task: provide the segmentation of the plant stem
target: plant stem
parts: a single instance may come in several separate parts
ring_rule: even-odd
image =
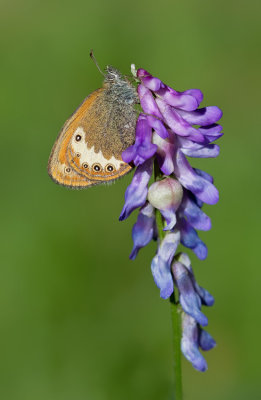
[[[170,298],[171,312],[172,325],[173,335],[173,358],[174,380],[174,394],[175,392],[174,400],[182,400],[182,379],[181,356],[181,310],[179,305],[175,297],[174,292]]]
[[[174,400],[182,400],[182,381],[181,358],[181,310],[178,301],[175,297],[174,291],[170,298],[171,312],[172,325],[173,335],[173,361],[174,383]],[[165,232],[163,231],[164,225],[162,217],[160,211],[156,209],[156,220],[158,235],[160,242],[164,239]],[[155,181],[160,180],[163,176],[156,161],[154,163],[154,177]]]

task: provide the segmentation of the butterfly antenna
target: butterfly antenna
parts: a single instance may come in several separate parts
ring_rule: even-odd
[[[93,50],[90,51],[90,56],[94,62],[97,68],[103,76],[106,76],[104,72],[103,72],[99,66],[99,65],[93,53]]]

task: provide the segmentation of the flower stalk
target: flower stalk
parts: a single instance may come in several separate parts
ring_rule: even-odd
[[[179,304],[178,299],[175,298],[175,293],[174,291],[170,297],[171,316],[172,326],[172,332],[173,344],[172,342],[173,350],[173,371],[174,393],[174,400],[182,400],[182,378],[181,355],[181,345],[180,347],[181,339],[181,310]],[[161,243],[165,234],[164,228],[164,224],[162,216],[159,210],[156,209],[155,213],[155,217],[158,235],[158,239]],[[163,175],[156,161],[154,161],[154,178],[155,182],[156,182],[162,179]]]

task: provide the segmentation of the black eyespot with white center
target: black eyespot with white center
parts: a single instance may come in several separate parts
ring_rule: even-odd
[[[114,165],[110,164],[107,164],[105,168],[106,170],[106,172],[113,172],[115,169]]]
[[[92,169],[94,172],[98,172],[102,171],[102,166],[100,164],[96,163],[92,165]]]
[[[86,162],[82,164],[82,167],[85,169],[89,168],[88,167],[88,162],[87,164]]]
[[[75,138],[75,139],[77,142],[81,141],[82,137],[81,135],[77,134]]]
[[[70,173],[71,172],[71,168],[67,167],[65,167],[65,173]]]

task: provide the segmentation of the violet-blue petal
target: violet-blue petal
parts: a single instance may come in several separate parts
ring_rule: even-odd
[[[164,175],[171,175],[174,171],[174,163],[173,159],[174,155],[174,145],[173,141],[174,135],[171,130],[170,132],[169,130],[169,138],[165,139],[166,140],[163,139],[158,135],[154,133],[153,135],[152,142],[157,145],[157,155],[159,166]]]
[[[204,96],[203,95],[202,91],[198,89],[189,89],[187,90],[186,90],[182,93],[187,94],[192,96],[197,100],[198,104],[199,105],[202,101]]]
[[[170,267],[173,258],[175,254],[177,248],[180,241],[180,233],[177,231],[173,231],[175,232],[167,233],[160,245],[157,253],[152,261],[151,268],[154,280],[156,284],[160,290],[160,296],[165,299],[169,297],[173,292],[173,280]]]
[[[201,230],[206,231],[211,229],[211,220],[198,206],[189,195],[186,195],[183,200],[182,204],[182,208],[184,215],[193,228]]]
[[[185,313],[182,313],[182,331],[181,348],[182,352],[187,359],[187,360],[191,362],[194,368],[202,372],[207,371],[207,365],[206,361],[202,355],[199,350],[198,337],[199,336],[198,329],[198,325],[194,319]]]
[[[180,218],[179,221],[179,226],[181,234],[181,243],[186,247],[191,249],[196,255],[199,259],[204,260],[207,256],[208,251],[206,246],[201,240],[198,236],[196,231],[188,222],[185,218]]]
[[[190,157],[205,158],[214,158],[218,156],[219,154],[219,146],[215,144],[208,144],[204,145],[197,143],[195,143],[183,137],[179,137],[178,140],[179,145],[182,152],[186,155]]]
[[[210,334],[206,331],[200,328],[199,329],[199,345],[203,351],[208,351],[215,347],[216,346],[216,342]]]
[[[175,107],[188,111],[196,110],[198,106],[198,102],[196,98],[195,97],[188,94],[185,94],[181,92],[178,92],[171,88],[167,86],[163,88],[161,88],[157,91],[156,92],[157,96],[161,98],[163,100],[168,104]]]
[[[159,110],[151,91],[141,84],[140,84],[137,89],[140,101],[141,106],[144,112],[148,114],[151,114],[155,116],[160,119],[162,119],[162,116]]]
[[[138,166],[134,174],[131,184],[127,188],[125,195],[125,203],[119,219],[121,221],[127,218],[131,213],[135,209],[140,207],[144,205],[147,197],[148,189],[148,183],[152,174],[153,159],[149,159],[142,164]]]
[[[140,115],[137,121],[136,128],[136,137],[135,144],[127,148],[122,154],[122,159],[127,163],[134,162],[134,165],[138,166],[148,159],[152,157],[155,153],[157,149],[157,146],[151,142],[152,136],[152,130],[149,124],[145,115],[141,114]]]
[[[218,107],[214,106],[208,106],[210,107],[206,107],[189,112],[181,110],[178,110],[179,113],[185,121],[186,121],[190,124],[195,125],[207,126],[208,125],[213,124],[219,120],[222,116],[222,112]]]
[[[200,176],[209,182],[212,183],[214,182],[214,180],[212,176],[206,172],[197,168],[194,168],[194,170],[196,173],[196,174]]]
[[[169,135],[167,130],[162,122],[162,121],[155,117],[151,116],[147,116],[147,119],[149,124],[162,139],[164,139],[168,138]]]
[[[177,257],[177,261],[178,261],[184,265],[189,272],[191,280],[193,284],[195,290],[200,297],[202,304],[206,305],[207,306],[212,306],[214,303],[214,297],[205,289],[198,285],[192,268],[191,263],[189,256],[185,253],[180,253]]]
[[[189,273],[185,266],[179,261],[175,261],[172,265],[172,270],[175,282],[178,288],[179,292],[179,300],[182,307],[185,312],[194,318],[197,322],[203,326],[205,326],[208,324],[208,320],[206,316],[201,312],[201,301],[199,296],[195,290]]]
[[[173,208],[170,207],[165,209],[160,209],[161,214],[165,220],[167,224],[163,229],[164,231],[168,231],[173,229],[176,224],[177,221],[175,211]]]
[[[152,76],[150,73],[143,69],[138,69],[137,74],[137,76],[141,81],[144,86],[153,91],[156,91],[163,87],[164,85],[161,80],[157,78]]]
[[[208,204],[216,204],[219,199],[218,191],[212,183],[207,180],[197,173],[197,171],[192,168],[188,162],[185,156],[179,148],[176,153],[175,160],[175,173],[182,185],[196,195],[199,199]]]
[[[160,297],[164,299],[166,299],[170,297],[173,292],[174,287],[173,285],[173,281],[169,266],[160,256],[156,254],[153,259],[152,261],[151,268],[153,277],[155,282],[157,286],[160,290]]]
[[[174,108],[170,106],[161,99],[157,98],[156,102],[166,124],[178,135],[183,136],[189,138],[194,141],[200,143],[204,143],[205,139],[203,135],[195,128],[185,121]]]
[[[206,142],[210,143],[218,139],[222,136],[223,136],[223,132],[221,132],[223,128],[221,125],[215,124],[210,124],[212,125],[205,126],[198,128],[198,131],[204,135]]]
[[[176,250],[180,242],[180,233],[177,229],[172,232],[168,232],[165,236],[160,245],[157,254],[165,261],[166,261],[170,268],[170,265],[176,252]]]
[[[132,231],[132,237],[134,246],[129,258],[133,260],[135,259],[137,255],[139,250],[147,245],[152,239],[154,235],[154,231],[155,217],[154,209],[151,204],[147,203],[141,209],[138,215],[137,221],[134,225]]]

